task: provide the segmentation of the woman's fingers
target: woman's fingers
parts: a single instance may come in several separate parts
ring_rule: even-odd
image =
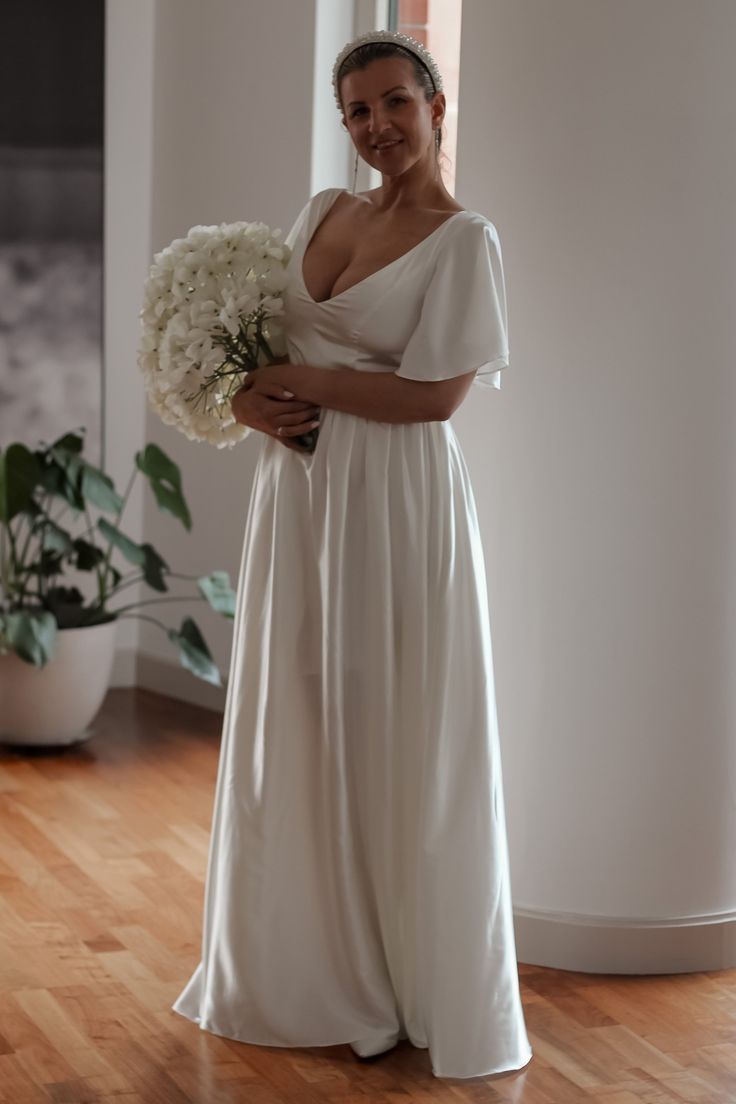
[[[302,409],[293,412],[287,411],[275,413],[272,418],[274,429],[278,430],[279,427],[284,426],[300,425],[318,418],[320,413],[320,408],[311,404],[302,404]]]
[[[259,395],[268,410],[275,425],[280,425],[282,420],[288,416],[293,420],[295,416],[304,418],[313,417],[315,413],[319,413],[319,407],[302,399],[296,399],[291,403],[283,399],[275,400],[266,395]]]
[[[246,374],[241,385],[247,389],[251,389],[255,388],[259,393],[267,397],[277,400],[288,400],[296,398],[294,392],[287,388],[277,381],[262,377],[257,369]]]
[[[282,438],[294,437],[302,435],[319,426],[319,418],[301,420],[299,422],[288,424],[281,424],[277,425],[275,431],[276,435]]]

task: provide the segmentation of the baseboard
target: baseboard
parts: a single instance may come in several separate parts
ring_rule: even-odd
[[[180,700],[224,713],[226,693],[226,687],[217,687],[197,677],[176,662],[165,660],[153,655],[139,652],[137,656],[136,675],[133,684]]]
[[[517,958],[520,963],[588,973],[645,975],[714,971],[734,968],[736,964],[736,912],[669,919],[634,919],[555,913],[518,906],[513,910]]]

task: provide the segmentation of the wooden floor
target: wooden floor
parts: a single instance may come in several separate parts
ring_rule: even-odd
[[[359,1062],[348,1045],[303,1049],[260,1047],[220,1038],[203,1031],[169,1008],[199,960],[202,904],[221,716],[144,691],[112,690],[86,744],[59,752],[22,752],[0,744],[0,1099],[5,1104],[115,1102],[119,1104],[360,1104],[482,1101],[521,1104],[736,1104],[736,971],[648,977],[589,975],[521,965],[522,995],[534,1058],[523,1072],[464,1081],[433,1078],[428,1053],[406,1042],[371,1064]]]

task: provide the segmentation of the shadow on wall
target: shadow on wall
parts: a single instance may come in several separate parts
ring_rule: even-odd
[[[101,151],[0,150],[0,445],[17,438],[33,448],[41,439],[52,440],[65,430],[85,425],[89,457],[100,457],[102,243],[100,239]]]
[[[68,430],[86,427],[86,451],[92,463],[98,463],[101,455],[102,353],[102,310],[104,6],[95,0],[72,0],[62,6],[47,0],[3,0],[3,63],[0,67],[0,448],[17,439],[34,448],[41,441],[50,442]]]

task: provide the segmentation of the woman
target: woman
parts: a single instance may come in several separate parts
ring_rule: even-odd
[[[382,171],[382,186],[358,196],[332,187],[309,199],[289,233],[291,283],[285,297],[288,361],[258,369],[232,402],[237,419],[264,433],[246,524],[206,887],[202,960],[173,1008],[216,1034],[260,1045],[310,1047],[347,1043],[363,1058],[387,1052],[402,1038],[428,1049],[435,1076],[464,1078],[519,1069],[531,1058],[518,987],[484,562],[473,494],[463,456],[448,419],[475,382],[496,387],[508,359],[502,261],[496,230],[486,217],[458,206],[443,185],[437,160],[445,100],[435,60],[416,40],[395,32],[372,32],[344,46],[333,68],[334,94],[358,156]],[[312,453],[298,444],[321,410],[319,436]]]

